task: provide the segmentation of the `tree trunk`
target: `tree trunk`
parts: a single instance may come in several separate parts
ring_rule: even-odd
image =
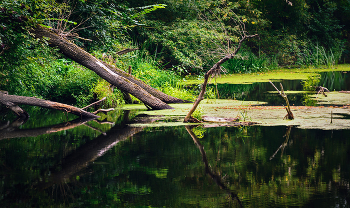
[[[93,56],[71,42],[46,28],[39,25],[31,31],[38,38],[46,40],[51,46],[59,48],[61,53],[65,55],[69,58],[84,66],[93,71],[101,77],[110,83],[118,88],[131,94],[155,110],[162,109],[171,109],[173,108],[165,103],[184,102],[180,99],[174,98],[163,93],[153,88],[125,72],[109,65],[98,59]]]
[[[28,117],[27,113],[17,106],[17,104],[21,104],[37,106],[52,109],[60,110],[77,115],[81,117],[90,118],[98,118],[100,117],[96,115],[88,112],[76,107],[60,103],[50,101],[32,97],[19,96],[13,95],[9,95],[4,93],[0,93],[0,103],[1,103],[7,106],[12,110],[18,115],[21,117]]]

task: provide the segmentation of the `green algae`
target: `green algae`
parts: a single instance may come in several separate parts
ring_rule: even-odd
[[[285,91],[286,94],[315,94],[310,96],[315,101],[320,105],[327,105],[331,107],[316,107],[292,106],[292,111],[295,117],[295,120],[285,120],[286,110],[282,107],[283,103],[279,107],[267,106],[260,106],[265,102],[255,101],[248,101],[217,99],[206,99],[201,102],[200,106],[203,112],[203,116],[227,118],[239,118],[241,122],[255,122],[262,126],[294,126],[305,129],[350,129],[350,94],[335,92],[327,93],[328,97],[309,91]],[[245,84],[249,84],[257,82],[263,82],[285,80],[306,80],[310,77],[315,76],[319,76],[318,72],[341,71],[350,71],[350,65],[339,65],[335,68],[331,69],[327,68],[321,69],[285,69],[275,70],[263,73],[241,74],[226,75],[216,79],[216,83]],[[139,110],[139,112],[155,118],[155,122],[148,124],[131,124],[139,126],[173,126],[194,125],[182,122],[184,118],[191,108],[193,103],[186,104],[171,104],[174,109],[161,110],[155,111],[145,111],[148,109],[143,105],[125,105],[123,109],[132,110]],[[182,84],[200,84],[204,81],[198,80],[188,80]],[[223,126],[237,125],[237,123],[228,123]],[[333,108],[332,105],[342,105],[343,107]],[[268,93],[278,93],[275,91],[269,91]],[[213,78],[210,82],[214,82]],[[207,123],[203,123],[205,127]]]
[[[233,74],[223,75],[220,77],[216,78],[216,84],[251,84],[257,82],[267,82],[271,81],[290,80],[306,80],[310,77],[314,76],[318,76],[320,72],[339,71],[350,71],[350,65],[346,64],[342,65],[339,65],[335,68],[313,69],[315,68],[301,69],[284,69],[272,70],[267,72],[263,72],[247,74]],[[192,79],[194,80],[187,80],[183,82],[184,85],[193,84],[199,84],[203,83],[203,80],[198,80]],[[215,80],[211,79],[209,84],[215,82]]]
[[[350,105],[350,93],[332,92],[326,92],[327,97],[325,97],[322,93],[309,96],[312,97],[310,98],[317,101],[317,104],[322,105]]]
[[[346,118],[350,116],[350,107],[346,106],[342,108],[326,107],[316,107],[292,106],[291,108],[295,118],[294,120],[285,120],[286,110],[281,106],[260,106],[264,102],[253,101],[226,100],[218,99],[216,100],[203,100],[200,105],[203,110],[205,116],[228,118],[240,118],[240,122],[256,122],[261,126],[295,126],[304,129],[323,129],[327,130],[334,129],[350,129],[350,119]],[[195,125],[191,124],[183,123],[184,117],[192,106],[192,104],[173,104],[174,109],[161,110],[155,111],[146,111],[146,108],[139,112],[155,118],[155,122],[148,124],[131,124],[134,126],[146,126],[151,127],[168,126],[172,126]],[[231,123],[227,122],[225,126],[236,125],[238,123]],[[140,104],[139,107],[143,107]]]
[[[314,91],[296,91],[288,90],[283,92],[285,92],[285,94],[313,94],[316,92]],[[280,94],[276,91],[268,91],[265,93],[276,94]]]

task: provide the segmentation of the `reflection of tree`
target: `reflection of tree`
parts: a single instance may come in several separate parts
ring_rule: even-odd
[[[320,85],[327,88],[331,91],[335,90],[338,91],[342,90],[346,90],[347,79],[349,75],[346,73],[338,72],[334,72],[327,72],[321,73],[321,76]]]
[[[201,153],[203,162],[205,166],[205,171],[216,183],[220,188],[224,190],[230,195],[233,200],[236,199],[240,206],[242,207],[242,206],[241,202],[236,193],[232,192],[229,188],[227,188],[222,181],[220,176],[211,170],[210,166],[207,159],[206,153],[203,146],[199,141],[196,135],[192,132],[191,127],[187,126],[186,125],[186,129],[187,131],[190,135]]]
[[[41,135],[48,134],[65,130],[71,129],[86,123],[87,122],[92,120],[94,119],[89,118],[81,119],[79,118],[72,121],[67,122],[47,127],[28,129],[18,129],[18,127],[24,124],[26,120],[22,120],[21,118],[17,118],[14,122],[5,124],[1,129],[0,127],[0,140],[5,139],[13,138],[28,137],[36,137]]]
[[[5,199],[10,201],[2,201],[5,203],[11,203],[11,199],[19,199],[24,200],[33,195],[38,196],[44,193],[43,189],[51,188],[53,194],[55,190],[60,192],[65,202],[67,196],[74,197],[72,187],[68,182],[73,179],[73,181],[81,175],[81,171],[92,163],[98,158],[104,155],[108,151],[121,141],[125,140],[131,136],[141,131],[144,128],[136,127],[130,127],[124,124],[128,122],[128,110],[124,114],[124,120],[120,125],[116,125],[107,132],[88,142],[81,146],[63,159],[54,166],[50,168],[52,170],[45,174],[40,174],[39,177],[31,177],[28,188],[28,181],[20,186],[23,191],[24,192],[18,193],[19,189],[18,187],[12,187],[7,190],[7,196]],[[24,122],[15,121],[10,124],[9,122],[1,126],[1,133],[6,132],[2,138],[10,138],[30,136],[36,136],[71,129],[87,122],[87,120],[76,119],[76,120],[69,122],[42,128],[30,129],[16,129],[20,125],[16,123],[22,124]],[[32,193],[34,189],[39,193]]]
[[[78,149],[71,154],[66,157],[62,160],[62,165],[60,165],[60,170],[51,174],[48,182],[43,183],[38,186],[42,188],[51,186],[55,183],[58,184],[67,182],[70,177],[71,179],[74,175],[89,165],[98,158],[102,156],[109,150],[119,143],[119,142],[127,139],[133,135],[141,131],[144,128],[138,127],[131,127],[123,125],[113,127],[106,135],[102,134],[100,136],[78,148]]]
[[[71,178],[76,175],[79,171],[90,165],[93,161],[102,156],[108,151],[120,142],[125,140],[144,129],[140,127],[131,127],[125,124],[128,120],[129,111],[125,111],[123,118],[124,120],[121,125],[116,125],[107,132],[102,134],[98,137],[88,142],[80,147],[75,151],[71,154],[64,158],[60,166],[60,170],[51,174],[49,181],[41,184],[40,187],[47,187],[53,185],[54,183],[58,184],[67,182],[69,178]],[[153,121],[146,118],[142,118],[140,119],[149,122]]]
[[[287,146],[290,134],[292,127],[293,126],[288,126],[286,133],[284,136],[285,138],[286,136],[286,139],[280,146],[276,151],[270,158],[270,160],[272,160],[278,152],[281,148],[282,149],[281,152],[281,157],[283,156],[284,148]]]

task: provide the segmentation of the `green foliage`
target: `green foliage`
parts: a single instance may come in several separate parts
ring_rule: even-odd
[[[306,91],[314,91],[316,86],[318,86],[321,78],[321,76],[309,76],[307,80],[303,81],[302,80],[303,90]]]
[[[203,110],[201,106],[199,106],[201,105],[197,106],[196,110],[193,112],[192,116],[198,120],[200,120],[198,121],[202,120],[203,112]]]
[[[317,85],[318,87],[321,79],[321,76],[309,76],[307,80],[303,81],[302,82],[303,90],[306,91],[315,91]],[[317,101],[315,99],[311,99],[310,97],[311,96],[306,94],[304,95],[303,96],[303,102],[302,100],[303,105],[308,106],[315,106],[317,105]]]
[[[271,59],[266,56],[258,57],[250,51],[244,50],[241,53],[237,54],[237,56],[233,59],[228,60],[228,61],[223,64],[224,67],[228,73],[250,73],[268,71],[266,70],[272,69],[277,67],[275,63],[276,62],[271,61]]]
[[[193,133],[197,136],[197,138],[201,139],[204,138],[206,131],[205,127],[204,129],[203,126],[198,126],[196,127],[191,129]]]
[[[113,91],[111,88],[111,86],[107,81],[100,79],[93,90],[93,91],[96,95],[98,100],[103,99],[101,98],[106,97],[106,98],[105,102],[104,100],[101,106],[102,108],[106,108],[115,107],[124,104],[122,94],[120,90],[116,89]]]
[[[207,86],[206,91],[204,97],[208,99],[217,99],[217,92],[215,87]]]
[[[28,55],[28,57],[23,57],[23,63],[26,59],[26,64],[16,66],[12,66],[14,69],[9,68],[11,63],[4,63],[4,69],[0,76],[1,80],[5,80],[4,82],[0,82],[0,88],[7,91],[11,94],[27,96],[36,96],[45,99],[61,102],[68,104],[73,104],[78,103],[80,107],[90,103],[93,99],[93,95],[91,90],[99,78],[96,74],[89,70],[84,69],[83,67],[70,61],[51,54],[44,45],[42,48],[37,48],[23,55]]]
[[[131,61],[131,65],[133,70],[132,73],[134,76],[142,80],[153,87],[169,95],[177,97],[182,99],[189,100],[193,100],[194,98],[192,94],[188,91],[180,87],[179,83],[183,80],[172,71],[168,71],[159,69],[157,62],[151,58],[146,56],[147,57],[143,58],[139,55]]]

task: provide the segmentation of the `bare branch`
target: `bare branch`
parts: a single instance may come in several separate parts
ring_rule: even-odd
[[[81,109],[83,110],[95,105],[105,100],[107,98],[105,97],[100,100],[90,104],[90,105],[87,106]]]

